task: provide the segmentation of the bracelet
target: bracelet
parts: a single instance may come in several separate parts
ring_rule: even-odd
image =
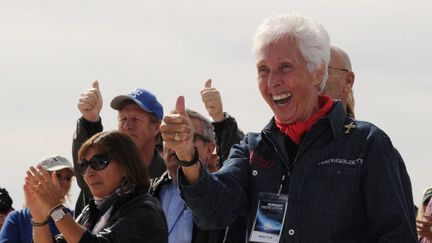
[[[195,164],[199,161],[199,155],[196,147],[194,147],[194,155],[192,160],[190,161],[183,161],[178,158],[176,154],[175,155],[176,159],[177,157],[178,163],[179,165],[183,167],[189,167]]]
[[[64,204],[60,203],[56,205],[49,210],[48,215],[48,216],[52,216],[50,215],[54,212],[53,211],[61,207],[63,207],[63,205]]]
[[[31,219],[31,221],[32,225],[36,227],[43,226],[48,224],[48,218],[46,221],[40,222],[33,221],[33,219]]]

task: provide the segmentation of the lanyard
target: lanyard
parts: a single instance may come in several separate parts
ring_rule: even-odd
[[[168,233],[169,236],[170,234],[175,227],[181,217],[186,209],[186,205],[184,203],[183,209],[182,209],[174,223]]]
[[[280,195],[283,185],[283,183],[285,179],[285,175],[283,175],[282,178],[280,187],[278,191],[277,195]]]

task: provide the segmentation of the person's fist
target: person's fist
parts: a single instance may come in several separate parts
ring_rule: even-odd
[[[213,80],[209,79],[205,82],[205,88],[201,90],[201,94],[202,100],[207,110],[210,117],[212,117],[213,121],[216,122],[222,121],[224,118],[223,107],[221,97],[219,92],[216,88],[212,88],[212,81]]]
[[[97,80],[95,80],[92,84],[92,88],[88,89],[81,94],[78,101],[78,108],[85,119],[91,122],[96,122],[100,120],[99,115],[102,108],[103,103],[101,94],[99,88],[99,84]]]
[[[186,111],[185,103],[185,99],[183,96],[179,96],[176,101],[176,105],[175,114],[168,114],[164,116],[160,129],[164,143],[164,146],[176,152],[177,156],[180,160],[188,161],[192,160],[194,148],[193,143],[194,131],[191,119],[188,115]]]

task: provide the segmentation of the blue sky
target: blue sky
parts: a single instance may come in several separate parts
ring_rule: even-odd
[[[428,74],[432,52],[432,17],[429,13],[432,3],[426,0],[402,1],[344,1],[340,0],[264,1],[148,1],[78,0],[72,1],[1,1],[0,6],[0,99],[2,106],[0,146],[4,166],[0,171],[0,186],[6,187],[15,199],[14,207],[21,208],[23,203],[22,185],[26,169],[48,154],[61,154],[71,159],[71,141],[76,121],[80,114],[76,106],[80,93],[91,86],[92,79],[99,79],[104,102],[102,116],[105,128],[109,130],[116,128],[116,114],[108,105],[116,94],[123,94],[138,86],[153,91],[167,110],[173,109],[177,95],[185,95],[187,107],[206,113],[199,94],[207,78],[213,78],[213,85],[221,91],[225,110],[236,117],[243,131],[260,131],[273,115],[258,92],[251,41],[256,27],[266,16],[293,11],[308,16],[324,25],[330,35],[332,44],[341,47],[350,55],[356,76],[354,87],[357,118],[373,122],[387,132],[405,160],[413,184],[414,198],[418,201],[424,188],[432,185],[431,168],[432,146],[431,123],[432,83]],[[77,188],[72,190],[72,200],[75,200]]]

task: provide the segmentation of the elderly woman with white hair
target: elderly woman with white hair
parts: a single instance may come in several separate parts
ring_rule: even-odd
[[[184,97],[179,96],[176,106],[178,115],[166,115],[161,128],[163,138],[167,146],[174,150],[180,161],[181,168],[178,172],[178,184],[184,199],[193,212],[195,222],[204,229],[227,227],[240,215],[248,215],[247,241],[262,242],[416,242],[414,208],[410,189],[410,181],[403,163],[398,157],[388,135],[371,123],[355,120],[347,115],[341,103],[320,94],[325,84],[330,53],[329,37],[324,28],[308,18],[295,14],[268,17],[256,31],[253,50],[255,54],[258,77],[258,86],[262,96],[275,115],[260,133],[248,133],[240,145],[234,145],[228,158],[218,173],[208,173],[198,159],[197,151],[193,146],[193,128],[185,112]]]

